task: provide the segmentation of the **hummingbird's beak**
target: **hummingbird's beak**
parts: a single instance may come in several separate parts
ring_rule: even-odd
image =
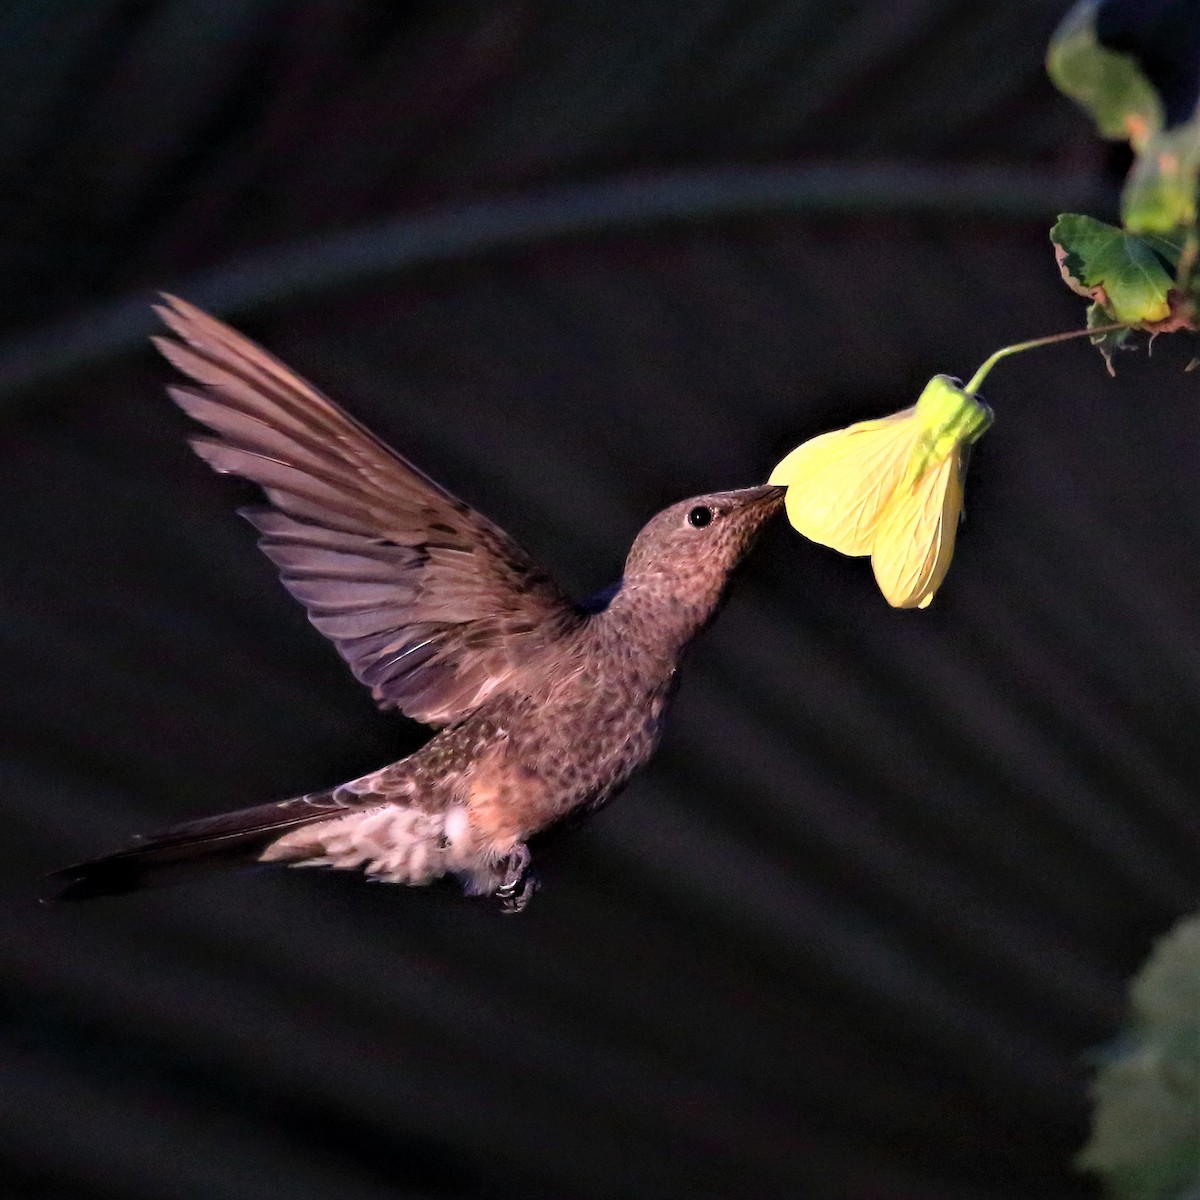
[[[772,511],[778,508],[786,494],[786,487],[772,484],[765,484],[757,487],[742,489],[739,494],[746,506],[765,507]]]

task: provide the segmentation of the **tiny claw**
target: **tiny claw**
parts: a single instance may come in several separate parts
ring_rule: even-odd
[[[524,878],[529,867],[531,856],[528,847],[522,843],[513,849],[503,861],[503,872],[498,890],[501,894],[508,895],[513,893]]]
[[[537,887],[536,878],[527,874],[518,893],[515,884],[511,890],[502,888],[499,892],[501,899],[501,911],[506,915],[520,913],[527,905]]]
[[[520,912],[527,904],[536,886],[533,877],[528,873],[531,856],[527,846],[520,844],[504,859],[504,869],[496,893],[501,900],[502,910],[506,913]]]

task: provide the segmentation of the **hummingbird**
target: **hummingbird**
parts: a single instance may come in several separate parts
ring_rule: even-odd
[[[57,899],[75,901],[173,882],[216,868],[261,863],[357,870],[373,880],[413,886],[455,876],[469,895],[495,897],[506,912],[524,909],[535,887],[528,842],[535,834],[604,805],[653,756],[684,651],[717,612],[732,574],[783,500],[786,488],[766,485],[695,496],[659,511],[635,537],[619,581],[582,604],[575,601],[501,528],[443,488],[284,364],[227,325],[176,297],[154,308],[172,334],[151,341],[190,384],[167,389],[175,404],[207,430],[190,438],[191,446],[212,468],[258,484],[268,503],[241,510],[289,590],[380,706],[435,728],[435,736],[408,757],[333,788],[178,824],[141,837],[110,854],[56,872]]]

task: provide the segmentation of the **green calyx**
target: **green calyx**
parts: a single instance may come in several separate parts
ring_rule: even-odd
[[[975,442],[991,425],[994,417],[990,408],[957,380],[945,375],[937,375],[928,382],[917,401],[915,419],[921,431],[910,462],[910,473],[914,481],[920,479],[931,465],[941,461],[961,447]]]
[[[929,445],[931,457],[940,458],[948,454],[959,444],[969,444],[977,440],[993,422],[992,410],[957,380],[945,375],[937,375],[930,380],[919,397],[916,408],[917,420],[922,427],[923,439]]]

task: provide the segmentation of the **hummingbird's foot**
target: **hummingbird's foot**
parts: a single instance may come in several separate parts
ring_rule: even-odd
[[[527,874],[517,888],[512,891],[502,891],[498,893],[501,899],[501,911],[505,914],[513,914],[521,912],[527,905],[537,887],[536,878],[531,874]]]
[[[496,892],[501,901],[503,911],[507,913],[518,913],[526,906],[536,886],[535,880],[529,871],[531,857],[527,845],[519,844],[501,863],[503,870]]]

